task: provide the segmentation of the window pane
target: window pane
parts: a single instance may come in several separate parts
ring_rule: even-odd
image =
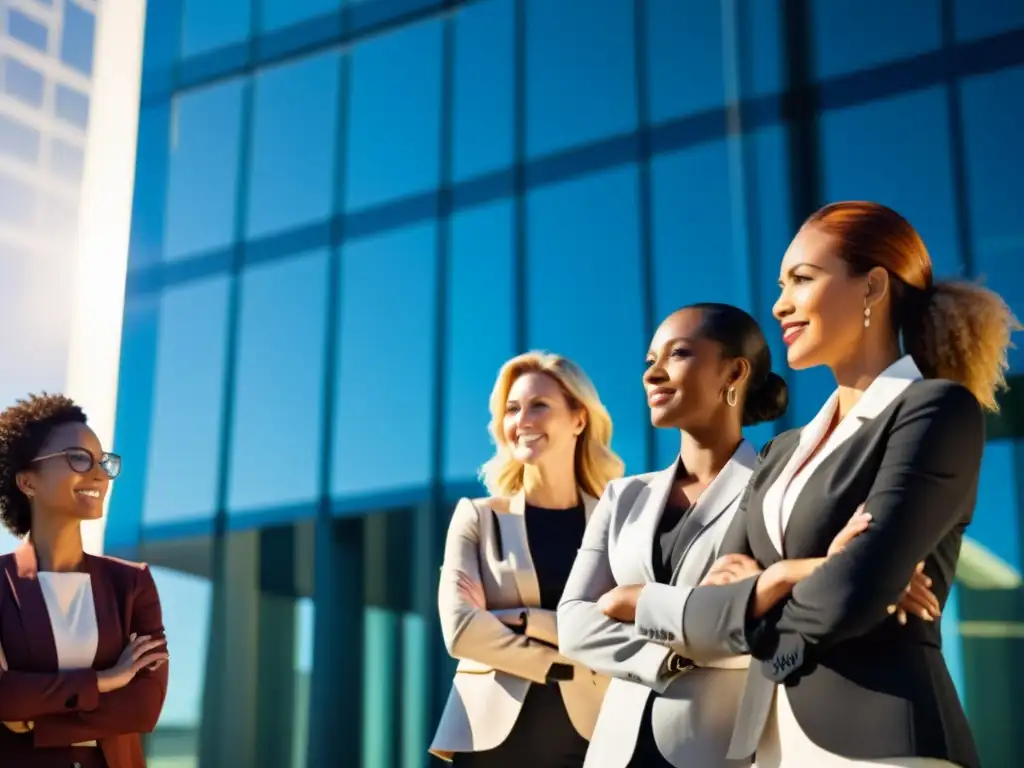
[[[169,289],[161,296],[148,467],[143,520],[148,524],[212,517],[216,506],[226,352],[228,278],[220,275],[212,279]]]
[[[740,60],[734,65],[740,68],[744,91],[743,96],[748,96],[780,93],[785,87],[785,58],[783,46],[783,3],[763,3],[758,0],[738,0],[735,4],[740,45],[736,54]]]
[[[958,40],[969,40],[1001,33],[1024,27],[1024,5],[1017,0],[986,0],[982,2],[975,0],[955,0],[955,14],[956,36]]]
[[[182,42],[182,58],[202,53],[234,43],[242,42],[248,36],[251,20],[251,0],[183,0],[184,24]]]
[[[356,210],[397,198],[434,189],[438,183],[441,67],[441,27],[439,21],[430,21],[373,39],[357,47],[352,56],[351,107],[349,148],[347,168],[347,209]]]
[[[1020,518],[1016,482],[1016,471],[1013,440],[999,440],[986,443],[981,469],[975,515],[968,532],[969,537],[984,549],[978,553],[972,553],[972,576],[987,581],[986,575],[993,579],[993,583],[984,584],[989,588],[999,585],[999,576],[1015,572],[1018,579],[1024,567],[1021,554]]]
[[[260,25],[263,31],[272,31],[315,18],[322,15],[338,11],[343,4],[344,0],[261,0],[261,8]]]
[[[812,0],[813,40],[817,77],[827,78],[880,65],[895,60],[909,58],[941,47],[941,3],[930,0],[903,0],[895,4],[887,0],[861,0],[855,3],[836,2],[832,0]]]
[[[51,169],[59,176],[77,185],[81,182],[84,166],[84,151],[79,147],[54,138],[51,145]]]
[[[37,192],[34,187],[17,178],[0,173],[0,222],[11,224],[20,227],[28,227],[34,225],[37,203]]]
[[[331,493],[341,495],[424,487],[430,481],[433,444],[435,315],[436,309],[435,224],[430,223],[347,244],[343,254],[338,376]]]
[[[173,105],[164,250],[165,259],[176,259],[227,245],[232,242],[235,223],[243,93],[243,81],[233,81],[225,84],[186,93],[177,97]]]
[[[709,3],[702,0],[651,0],[647,5],[646,21],[647,49],[647,64],[650,80],[650,119],[654,123],[722,106],[725,99],[722,10],[718,3]]]
[[[548,154],[571,146],[634,130],[636,121],[633,7],[629,0],[527,0],[527,149],[531,156]]]
[[[249,267],[243,275],[240,318],[229,505],[231,512],[263,507],[309,502],[317,498],[321,450],[322,389],[324,374],[328,253],[323,251],[289,258],[285,261]]]
[[[513,160],[513,102],[515,87],[513,38],[514,30],[514,0],[489,0],[465,6],[455,17],[453,124],[453,176],[458,181],[509,166]]]
[[[641,383],[644,356],[649,340],[645,338],[640,274],[636,169],[629,166],[531,192],[528,199],[528,347],[550,350],[574,359],[588,372],[614,421],[613,447],[627,464],[627,472],[645,471],[645,425],[649,418]],[[614,312],[604,305],[610,286],[615,286]]]
[[[7,33],[10,37],[23,43],[41,52],[46,53],[48,46],[48,32],[46,26],[41,22],[17,9],[8,9],[7,18]]]
[[[491,205],[460,211],[452,219],[448,296],[446,402],[444,425],[446,439],[444,476],[446,480],[472,480],[493,450],[487,431],[489,395],[499,368],[514,353],[513,344],[515,309],[513,291],[513,210],[510,202],[502,201]]]
[[[39,107],[43,104],[44,84],[44,78],[42,73],[10,56],[4,58],[3,63],[4,82],[2,87],[6,93],[34,107]]]
[[[734,220],[732,174],[725,140],[716,140],[655,158],[652,164],[652,202],[656,324],[680,307],[694,302],[715,301],[750,309],[749,257],[740,230],[742,223]],[[657,430],[657,466],[667,466],[678,455],[680,444],[678,430]]]
[[[92,74],[95,27],[95,18],[93,13],[80,7],[69,0],[65,0],[62,38],[60,55],[63,62],[86,75]]]
[[[1024,91],[1024,67],[1017,67],[992,74],[963,80],[962,97],[967,191],[975,273],[1000,292],[1019,317],[1024,317],[1024,269],[1020,261],[1024,243],[1024,222],[1021,217],[1020,180],[1024,170],[1024,147],[1020,139],[1020,127],[1024,122],[1024,108],[1020,96]],[[1016,374],[1024,370],[1024,349],[1010,349],[1011,368]]]
[[[55,98],[55,114],[60,119],[84,130],[88,128],[89,108],[89,97],[71,88],[57,83]]]
[[[331,213],[335,164],[335,147],[337,131],[337,107],[340,61],[337,51],[324,54],[265,71],[258,76],[256,84],[252,155],[252,174],[249,190],[248,237],[255,237],[326,218]]]
[[[11,117],[0,114],[0,156],[12,158],[33,166],[38,160],[41,143],[41,136],[37,130]]]

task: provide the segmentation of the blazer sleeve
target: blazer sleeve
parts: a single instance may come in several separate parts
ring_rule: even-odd
[[[448,530],[439,586],[438,605],[441,628],[446,648],[453,658],[469,659],[501,671],[539,683],[545,683],[552,663],[573,664],[553,647],[515,632],[503,623],[499,617],[486,610],[478,609],[463,598],[458,585],[460,573],[482,585],[479,561],[480,537],[480,520],[476,507],[470,499],[462,499],[457,505]]]
[[[692,600],[683,622],[687,636],[707,634],[707,617],[716,615],[710,605],[713,601],[726,606],[724,627],[750,645],[754,657],[762,660],[765,674],[773,680],[784,680],[833,644],[861,635],[888,618],[887,606],[897,601],[918,562],[925,560],[952,531],[969,523],[973,509],[984,442],[984,419],[979,403],[969,391],[957,384],[929,381],[930,391],[904,404],[891,429],[877,474],[864,505],[873,518],[868,529],[794,588],[792,594],[762,621],[746,621],[747,608],[757,577],[722,587],[706,588],[706,597]]]
[[[673,677],[661,673],[671,651],[668,647],[636,636],[632,626],[606,617],[596,604],[601,596],[617,586],[608,558],[608,542],[612,513],[618,501],[615,484],[609,484],[591,515],[583,540],[564,590],[557,612],[560,648],[563,654],[600,673],[642,684],[660,693],[666,689]]]
[[[69,712],[48,715],[35,719],[34,742],[35,747],[57,747],[119,735],[151,732],[157,724],[167,690],[169,661],[154,671],[142,669],[129,684],[120,689],[101,694],[97,705],[90,711]],[[165,638],[161,607],[158,592],[149,567],[142,566],[138,571],[132,597],[129,633]]]
[[[96,672],[92,670],[77,670],[55,673],[38,673],[4,669],[0,674],[0,721],[37,721],[40,717],[57,713],[72,713],[95,710],[99,699]]]
[[[555,611],[534,607],[519,607],[490,611],[496,616],[507,626],[523,627],[526,637],[556,647],[558,646],[557,615]]]

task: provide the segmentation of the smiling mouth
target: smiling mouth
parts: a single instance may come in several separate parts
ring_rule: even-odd
[[[793,343],[797,337],[799,337],[806,328],[808,324],[806,323],[794,323],[783,328],[783,342],[788,345]]]
[[[84,490],[79,490],[75,491],[76,495],[79,495],[98,500],[100,497],[100,491],[89,489]]]
[[[539,434],[530,434],[528,435],[519,435],[517,439],[517,444],[524,446],[531,446],[537,443],[544,436]]]
[[[664,389],[657,389],[648,395],[648,405],[653,407],[663,405],[669,401],[675,394],[674,390]]]

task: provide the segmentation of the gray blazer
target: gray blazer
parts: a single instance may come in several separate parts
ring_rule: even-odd
[[[564,656],[557,650],[559,631],[554,612],[540,608],[540,589],[529,546],[524,515],[525,497],[521,492],[510,498],[462,499],[457,506],[448,530],[438,596],[439,615],[446,648],[459,662],[448,700],[429,751],[439,757],[450,760],[454,752],[471,752],[492,749],[504,742],[516,721],[531,683],[544,683],[553,662],[574,665],[574,679],[558,683],[570,721],[582,736],[589,739],[609,680]],[[460,573],[483,587],[487,609],[476,608],[464,599],[458,587]],[[581,492],[588,520],[597,500]],[[525,616],[526,634],[517,634],[508,625],[522,623]]]
[[[676,475],[676,464],[660,472],[624,478],[610,483],[593,513],[558,609],[560,651],[566,656],[612,678],[593,733],[585,764],[586,768],[624,768],[633,756],[647,700],[653,691],[659,694],[652,705],[652,725],[657,746],[669,763],[680,768],[730,768],[749,764],[749,760],[731,761],[725,758],[742,692],[749,656],[700,656],[690,651],[677,634],[659,628],[671,623],[655,621],[661,615],[681,616],[691,589],[700,582],[719,555],[721,541],[732,520],[756,462],[756,453],[746,440],[699,499],[680,533],[688,543],[671,584],[655,584],[652,560],[653,540]],[[624,624],[605,617],[596,604],[602,595],[617,585],[646,584],[639,600],[636,625]],[[672,677],[664,675],[664,665],[671,650],[694,661],[695,668]]]

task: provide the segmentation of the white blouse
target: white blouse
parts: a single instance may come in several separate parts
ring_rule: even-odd
[[[826,434],[835,417],[838,406],[838,392],[833,394],[814,418],[801,432],[798,445],[783,471],[765,494],[763,506],[764,519],[770,537],[778,552],[785,554],[784,544],[785,530],[796,503],[811,476],[828,456],[857,432],[864,419],[873,418],[892,403],[909,385],[923,377],[910,356],[905,356],[891,365],[870,385],[861,398],[825,440]],[[773,707],[756,752],[754,768],[852,768],[859,766],[902,768],[956,768],[954,763],[933,758],[907,757],[870,760],[854,760],[828,752],[817,745],[804,733],[791,708],[785,686],[777,686]],[[821,448],[808,462],[808,458],[820,444]]]

